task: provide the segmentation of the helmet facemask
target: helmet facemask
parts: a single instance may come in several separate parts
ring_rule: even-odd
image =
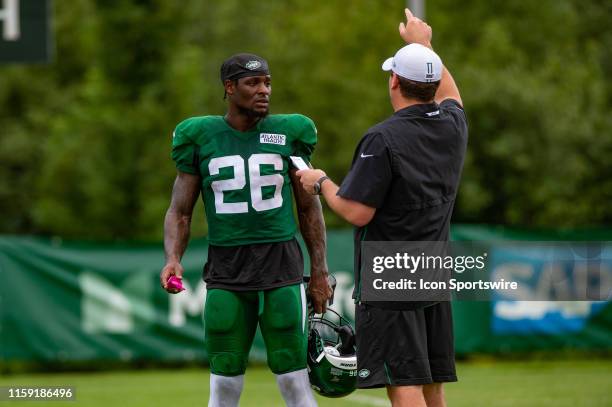
[[[327,397],[341,397],[350,394],[356,388],[357,369],[355,339],[355,334],[350,322],[329,307],[325,314],[310,314],[309,319],[308,360],[309,376],[312,388],[320,394]]]

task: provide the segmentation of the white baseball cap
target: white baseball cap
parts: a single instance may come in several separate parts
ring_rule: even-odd
[[[436,82],[440,80],[442,75],[443,65],[441,59],[433,50],[420,44],[414,43],[403,47],[392,57],[384,61],[381,68],[385,71],[391,71],[404,78],[418,82]]]

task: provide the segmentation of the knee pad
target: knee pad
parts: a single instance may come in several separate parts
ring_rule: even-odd
[[[224,376],[236,376],[244,374],[246,369],[248,355],[240,353],[235,353],[223,352],[218,354],[209,355],[211,372],[214,374]]]
[[[306,351],[302,352],[300,344],[295,344],[296,346],[291,347],[268,352],[268,365],[273,373],[277,374],[281,374],[306,368]]]

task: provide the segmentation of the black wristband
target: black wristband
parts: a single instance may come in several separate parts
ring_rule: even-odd
[[[319,195],[321,194],[321,191],[322,183],[326,180],[330,179],[327,175],[323,176],[316,181],[313,186],[314,190],[314,194]]]

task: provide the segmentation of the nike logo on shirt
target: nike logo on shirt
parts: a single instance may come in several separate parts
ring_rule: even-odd
[[[360,157],[363,158],[365,158],[374,156],[375,155],[371,154],[366,155],[363,153],[361,153]]]

